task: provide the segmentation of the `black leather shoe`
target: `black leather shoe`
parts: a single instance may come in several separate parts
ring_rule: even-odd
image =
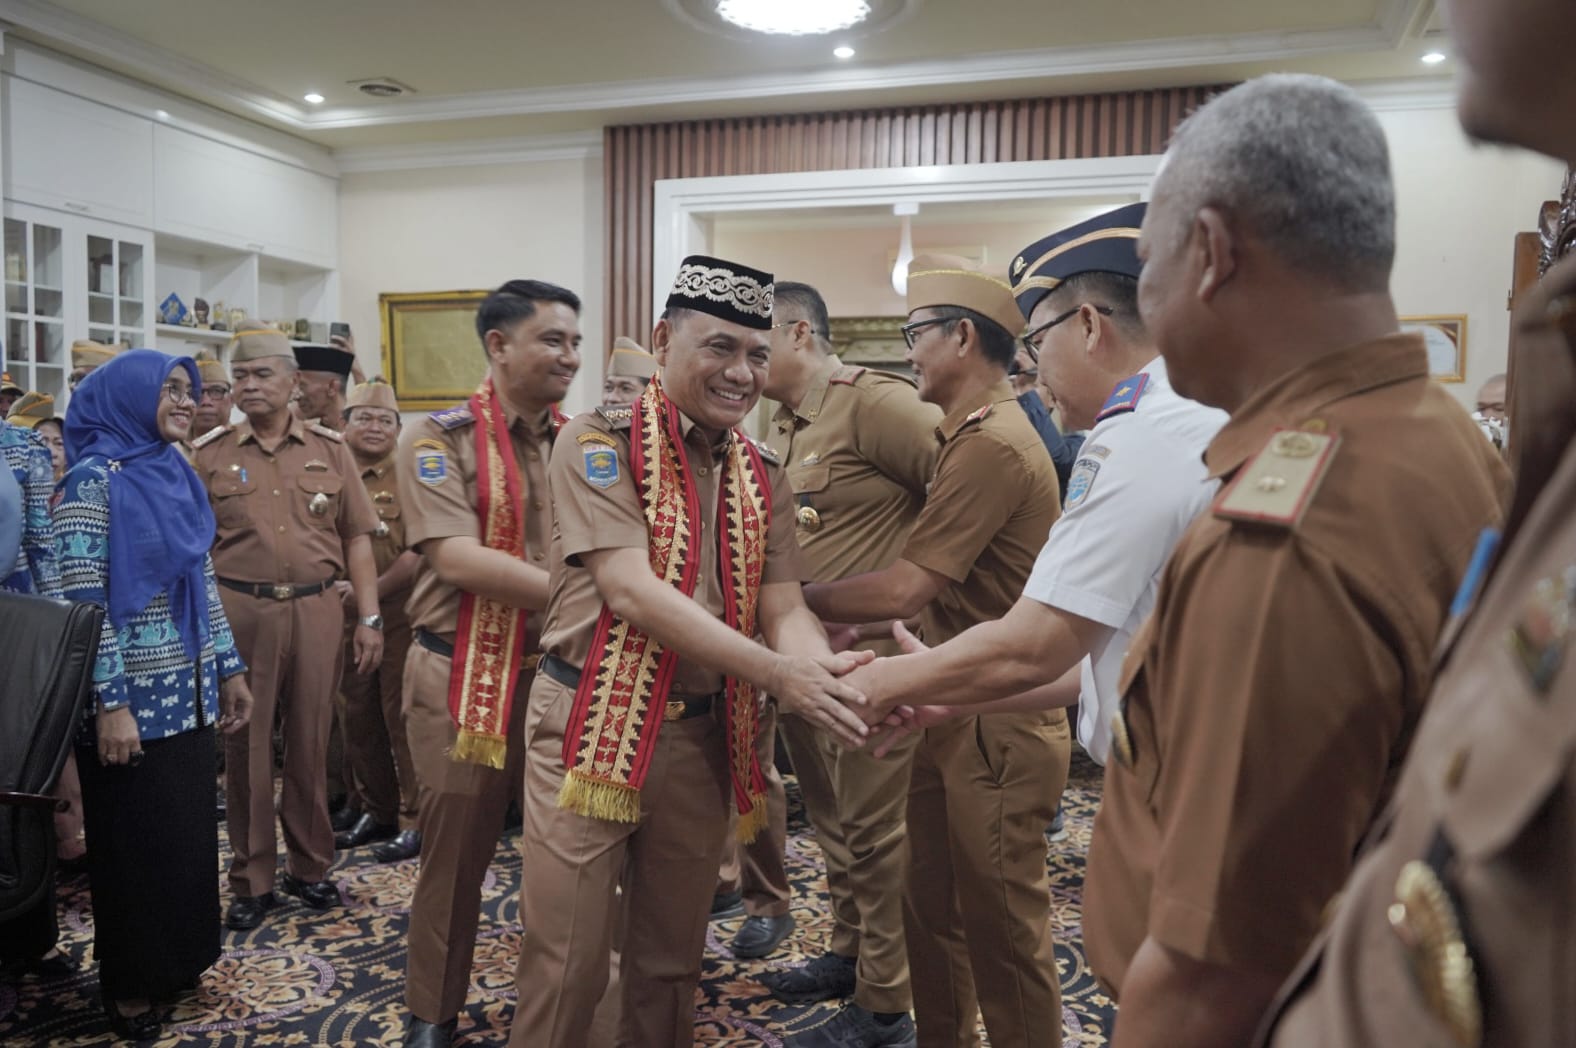
[[[140,1043],[157,1039],[161,1033],[162,1023],[160,1014],[150,1006],[148,1010],[131,1015],[126,1015],[120,1011],[116,1002],[101,987],[101,1003],[112,1031],[117,1038]]]
[[[380,824],[369,814],[362,814],[349,828],[335,834],[335,844],[337,849],[348,849],[358,847],[369,842],[387,840],[398,832],[397,826],[388,824]]]
[[[737,891],[714,894],[709,916],[711,920],[725,919],[742,915],[744,911],[742,893]]]
[[[225,920],[226,926],[233,930],[244,931],[256,928],[262,921],[265,913],[278,903],[271,892],[255,897],[239,896],[233,899],[228,908]]]
[[[324,910],[343,905],[343,900],[336,885],[331,881],[306,882],[286,872],[283,878],[281,888],[284,893],[300,898],[302,902],[313,909]]]
[[[853,995],[856,987],[856,959],[828,952],[799,967],[781,971],[769,971],[758,977],[757,981],[766,986],[777,1000],[789,1004],[806,1004]]]
[[[406,860],[418,856],[421,850],[421,834],[415,830],[403,830],[390,839],[374,846],[370,851],[378,863],[392,863]]]
[[[796,921],[790,913],[774,917],[749,916],[732,941],[731,947],[735,958],[756,959],[765,957],[774,951],[796,927]]]
[[[412,1016],[409,1021],[404,1042],[405,1048],[450,1048],[458,1019],[452,1019],[440,1024],[430,1023]]]
[[[361,811],[346,804],[338,807],[331,807],[330,812],[331,828],[337,833],[349,830],[363,814]]]

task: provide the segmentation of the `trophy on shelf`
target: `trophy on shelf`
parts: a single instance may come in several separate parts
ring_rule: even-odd
[[[228,313],[229,330],[233,332],[238,332],[246,327],[247,318],[247,314],[244,308],[238,307],[232,307]]]
[[[172,292],[160,304],[159,308],[161,322],[168,325],[180,325],[185,324],[189,315],[189,311],[178,295]]]
[[[199,297],[194,300],[193,307],[195,326],[201,330],[210,330],[210,305],[205,299]]]
[[[295,320],[293,337],[297,340],[304,341],[310,341],[312,336],[311,323],[308,318],[303,317]]]
[[[227,313],[223,300],[217,300],[212,304],[211,317],[211,328],[216,331],[227,331]]]

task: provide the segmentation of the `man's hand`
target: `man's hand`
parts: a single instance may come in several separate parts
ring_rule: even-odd
[[[220,685],[221,715],[218,726],[222,734],[231,735],[247,725],[250,719],[253,703],[253,698],[244,675],[238,673],[222,681]]]
[[[348,610],[354,610],[356,603],[354,588],[348,580],[338,580],[333,583],[334,592],[340,597],[342,606]]]
[[[363,674],[369,673],[377,667],[382,657],[384,638],[380,630],[358,624],[353,637],[353,646],[357,672]]]
[[[816,727],[829,732],[842,744],[853,747],[862,746],[869,729],[855,710],[865,705],[865,696],[839,678],[874,658],[871,653],[849,652],[825,656],[779,656],[768,690],[783,712],[799,716]]]
[[[889,713],[880,726],[886,730],[875,740],[872,752],[875,757],[884,758],[900,740],[909,735],[915,734],[965,715],[968,711],[945,705],[928,705],[919,707],[899,706]]]
[[[904,654],[916,654],[931,650],[929,646],[915,636],[901,620],[894,620],[892,624],[893,637],[898,643]]]
[[[109,710],[101,710],[97,716],[97,748],[100,761],[104,766],[127,765],[141,758],[140,737],[133,712],[128,705]]]
[[[829,622],[823,622],[822,625],[826,633],[829,646],[834,653],[842,652],[851,648],[861,640],[861,631],[859,625]]]
[[[332,345],[351,354],[355,358],[355,345],[353,336],[347,335],[331,335],[329,340]],[[353,358],[352,371],[352,377],[357,384],[365,383],[366,378],[358,360]]]

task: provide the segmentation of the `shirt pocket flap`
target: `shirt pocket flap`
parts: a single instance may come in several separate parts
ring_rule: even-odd
[[[256,490],[256,483],[249,480],[242,480],[241,473],[230,471],[222,471],[212,474],[209,484],[210,493],[215,498],[222,498],[231,496],[248,494]]]
[[[298,486],[308,494],[338,495],[341,491],[343,486],[343,478],[332,474],[324,473],[303,473],[298,478]]]
[[[825,465],[797,468],[792,473],[790,479],[795,494],[812,494],[824,491],[830,484],[830,467]]]
[[[1430,790],[1434,792],[1449,837],[1457,853],[1469,858],[1492,856],[1514,843],[1561,787],[1571,758],[1573,728],[1563,718],[1549,715],[1560,707],[1556,701],[1547,706],[1525,694],[1484,698],[1470,727],[1464,724],[1459,746],[1430,746],[1423,771]]]

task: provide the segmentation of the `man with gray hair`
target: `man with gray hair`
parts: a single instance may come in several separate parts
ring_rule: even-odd
[[[1133,640],[1121,679],[1104,794],[1088,861],[1085,939],[1093,969],[1121,1003],[1115,1045],[1226,1046],[1246,1043],[1279,983],[1313,938],[1364,834],[1382,805],[1427,695],[1434,647],[1480,531],[1498,521],[1506,471],[1461,408],[1430,381],[1423,340],[1401,333],[1388,288],[1394,245],[1394,201],[1386,141],[1375,118],[1353,91],[1321,77],[1272,75],[1240,86],[1209,103],[1177,130],[1140,231],[1138,305],[1178,391],[1231,416],[1205,452],[1205,466],[1222,491],[1183,535],[1164,571],[1154,614]]]

